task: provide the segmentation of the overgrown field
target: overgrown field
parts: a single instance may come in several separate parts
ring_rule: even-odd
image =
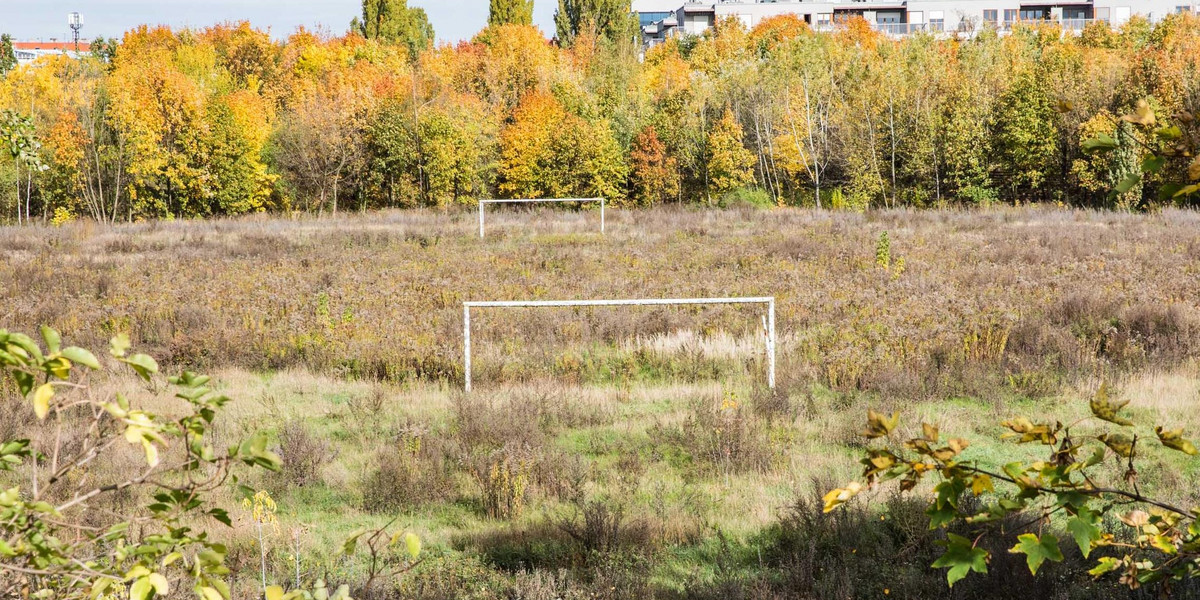
[[[991,574],[946,588],[943,572],[927,568],[940,552],[917,499],[870,493],[836,516],[821,516],[819,494],[856,474],[865,409],[901,410],[910,427],[921,417],[973,442],[968,457],[990,464],[1026,452],[998,441],[1004,418],[1083,415],[1087,397],[1105,380],[1139,412],[1193,431],[1200,426],[1200,214],[1171,211],[1148,215],[1021,209],[980,212],[829,212],[657,210],[609,213],[608,236],[596,233],[596,212],[489,211],[487,239],[478,239],[474,213],[398,212],[320,220],[271,219],[0,230],[0,326],[25,332],[50,323],[71,343],[100,350],[119,331],[173,372],[185,367],[212,373],[235,400],[220,427],[229,437],[265,427],[286,463],[283,473],[242,482],[269,491],[279,504],[280,530],[268,535],[270,580],[291,583],[298,557],[302,577],[361,585],[365,564],[337,557],[340,540],[353,528],[396,520],[425,539],[427,560],[387,589],[396,598],[878,598],[1130,597],[1128,591],[1069,574],[1081,564],[1077,552],[1034,583],[1020,559],[995,548]],[[774,295],[778,301],[778,390],[765,390],[761,308],[484,309],[473,314],[474,394],[462,394],[462,301]],[[1164,467],[1140,473],[1142,485],[1168,497],[1199,503],[1197,463],[1164,457]],[[258,562],[252,526],[242,518],[229,533],[245,598],[255,592]],[[1,389],[0,440],[30,432],[34,419],[10,387]],[[133,378],[98,381],[101,390],[140,390]],[[133,400],[172,408],[155,390],[142,390]],[[128,467],[106,463],[92,475],[100,481]]]

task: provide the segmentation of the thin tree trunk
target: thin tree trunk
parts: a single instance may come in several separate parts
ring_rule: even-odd
[[[896,136],[894,112],[894,97],[889,90],[889,124],[891,147],[891,169],[892,201],[893,206],[897,206],[896,169]]]

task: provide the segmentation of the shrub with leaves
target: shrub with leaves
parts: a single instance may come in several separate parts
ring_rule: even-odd
[[[1167,580],[1182,580],[1200,575],[1200,507],[1180,506],[1145,494],[1138,484],[1138,459],[1143,459],[1151,440],[1168,449],[1195,457],[1197,449],[1181,429],[1139,427],[1121,412],[1126,403],[1110,399],[1107,386],[1102,385],[1090,403],[1091,415],[1070,424],[1019,417],[1003,422],[1006,438],[1015,438],[1017,443],[1042,445],[1048,454],[1044,460],[1014,460],[995,470],[961,457],[968,441],[959,438],[943,439],[936,426],[923,422],[920,435],[899,444],[868,447],[862,461],[866,483],[853,482],[824,496],[825,512],[833,511],[867,488],[898,480],[901,490],[912,490],[928,479],[936,481],[927,511],[932,530],[957,522],[980,528],[976,538],[947,534],[944,553],[932,566],[948,569],[947,578],[950,586],[973,572],[986,573],[990,555],[978,542],[987,532],[982,525],[1017,515],[1029,517],[1010,552],[1024,555],[1033,575],[1046,561],[1057,562],[1064,560],[1059,538],[1048,530],[1054,525],[1067,531],[1085,558],[1100,549],[1105,550],[1090,573],[1097,576],[1116,573],[1130,589]],[[900,421],[899,412],[889,416],[869,411],[867,429],[861,434],[868,439],[890,442]],[[971,514],[961,500],[968,493],[984,497],[983,509]],[[1120,520],[1126,531],[1106,531],[1103,523],[1110,514]],[[1124,475],[1115,482],[1105,481],[1104,467],[1115,467]]]
[[[231,399],[212,390],[209,377],[187,371],[166,381],[187,409],[172,419],[135,406],[122,394],[104,398],[88,385],[89,374],[104,367],[92,353],[79,347],[64,347],[57,331],[43,326],[40,344],[27,335],[0,330],[0,364],[48,431],[37,439],[0,440],[0,471],[6,481],[21,481],[28,472],[28,483],[0,491],[0,597],[28,597],[29,590],[39,590],[35,597],[61,599],[116,597],[138,600],[186,595],[189,589],[202,600],[230,600],[225,548],[205,530],[206,523],[232,524],[229,514],[212,500],[212,493],[236,478],[231,471],[240,466],[278,470],[281,460],[267,449],[267,436],[261,432],[223,449],[215,447],[210,438],[212,423]],[[128,354],[129,340],[123,335],[110,341],[111,358],[133,370],[148,386],[159,386],[157,362],[145,354]],[[141,468],[110,481],[95,473],[95,467],[120,455],[128,444],[137,448]],[[320,582],[313,591],[292,591],[287,598],[348,598],[347,589],[329,595]],[[131,508],[115,499],[145,497],[145,504]],[[282,588],[265,589],[268,599],[285,598]]]

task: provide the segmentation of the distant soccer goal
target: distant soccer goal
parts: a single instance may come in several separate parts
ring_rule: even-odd
[[[550,301],[509,301],[463,302],[464,366],[464,387],[467,392],[471,392],[471,308],[536,308],[540,307],[625,306],[688,305],[707,304],[765,304],[768,312],[764,317],[765,342],[768,367],[768,386],[773,389],[775,385],[775,352],[776,342],[775,319],[775,297],[748,297],[746,298],[703,298],[655,299],[582,300]]]
[[[479,219],[479,235],[482,239],[485,235],[485,205],[490,204],[525,203],[577,202],[599,202],[600,206],[600,233],[605,234],[605,198],[553,198],[551,199],[496,199],[480,200],[478,205]]]

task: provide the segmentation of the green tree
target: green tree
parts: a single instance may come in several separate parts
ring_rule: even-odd
[[[586,34],[601,36],[614,41],[632,41],[636,30],[637,22],[631,11],[631,0],[559,0],[558,7],[554,17],[558,39],[563,46],[571,46],[579,35]]]
[[[362,0],[362,19],[355,17],[350,27],[368,39],[403,44],[408,50],[410,60],[415,61],[420,52],[430,47],[434,39],[435,34],[424,8],[410,8],[406,0]]]
[[[488,23],[491,26],[506,24],[531,25],[533,12],[533,0],[490,0],[490,7]]]
[[[49,166],[45,164],[41,155],[42,143],[36,134],[35,126],[31,118],[20,115],[10,110],[5,110],[0,116],[0,142],[4,151],[18,167],[16,204],[18,225],[22,222],[22,210],[24,221],[30,221],[33,183],[33,175],[47,170]],[[25,184],[24,208],[22,203],[20,168],[24,167],[26,177]]]
[[[1000,98],[996,120],[995,140],[1001,167],[1008,179],[1007,183],[1013,200],[1026,200],[1043,199],[1046,190],[1052,183],[1050,177],[1058,163],[1058,136],[1055,127],[1055,107],[1042,82],[1033,70],[1028,70],[1017,75],[1010,89]]]
[[[10,71],[15,67],[17,63],[15,53],[12,44],[12,37],[8,34],[2,34],[0,37],[0,78],[4,77]]]
[[[756,161],[754,155],[743,144],[743,128],[734,115],[733,111],[727,108],[723,116],[712,129],[708,137],[708,156],[707,169],[710,190],[722,194],[747,186],[754,181],[752,169]]]

